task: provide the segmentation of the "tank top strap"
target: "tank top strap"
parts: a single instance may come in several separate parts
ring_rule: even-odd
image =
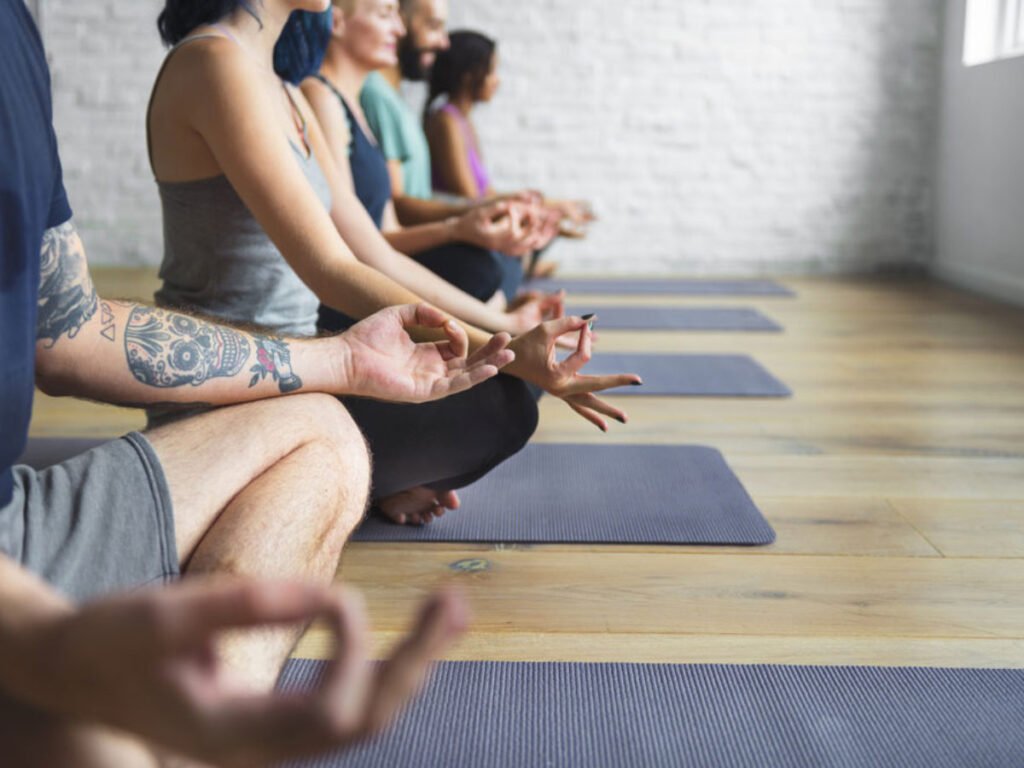
[[[346,98],[334,84],[320,73],[316,73],[313,77],[320,81],[333,93],[340,103],[345,113],[350,130],[350,145],[354,142],[357,133],[369,144],[374,147],[379,147],[379,143],[373,133],[363,126],[353,109]]]
[[[350,112],[346,100],[336,86],[324,76],[318,72],[312,75],[312,77],[319,81],[329,89],[340,101],[347,112]]]

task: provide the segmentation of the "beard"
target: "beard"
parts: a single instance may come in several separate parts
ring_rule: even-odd
[[[430,74],[429,70],[422,65],[422,55],[429,51],[415,47],[410,35],[406,35],[399,42],[397,53],[399,67],[402,78],[409,81],[420,82],[427,80]]]

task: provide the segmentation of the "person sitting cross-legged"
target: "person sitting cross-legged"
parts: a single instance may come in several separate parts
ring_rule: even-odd
[[[469,356],[466,334],[447,315],[426,304],[391,307],[334,337],[291,339],[213,322],[181,312],[98,297],[65,192],[51,115],[48,73],[39,35],[22,0],[0,0],[0,112],[6,119],[0,138],[0,530],[0,735],[4,765],[136,766],[167,758],[225,765],[257,765],[353,743],[383,726],[422,680],[429,658],[443,652],[465,623],[465,607],[452,594],[434,597],[392,663],[371,678],[362,665],[366,631],[356,597],[331,590],[342,546],[365,512],[371,469],[365,441],[336,394],[419,403],[464,391],[492,377],[514,358],[500,334]],[[80,397],[122,405],[225,406],[194,418],[115,440],[41,472],[16,463],[26,443],[35,384],[50,395]],[[327,682],[318,691],[299,697],[274,696],[270,691],[303,626],[318,616],[333,625],[341,643]],[[437,341],[415,343],[416,325],[436,335]]]

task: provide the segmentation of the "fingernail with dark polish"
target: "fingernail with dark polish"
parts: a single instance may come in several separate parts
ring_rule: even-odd
[[[640,381],[635,381],[630,383],[633,386],[642,386],[644,382]]]
[[[594,313],[590,313],[582,316],[581,319],[587,321],[591,320],[594,316]]]

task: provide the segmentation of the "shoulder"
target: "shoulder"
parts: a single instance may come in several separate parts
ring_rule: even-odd
[[[384,78],[377,72],[371,72],[366,78],[362,89],[362,93],[377,98],[385,98],[394,91]]]
[[[204,106],[217,105],[222,98],[235,97],[259,91],[259,77],[251,61],[235,43],[222,37],[210,37],[185,44],[170,53],[160,78],[160,85],[173,92],[176,99]]]
[[[250,62],[239,47],[227,38],[216,36],[212,36],[186,43],[170,52],[164,69],[165,75],[203,75],[207,77],[225,74],[236,74],[244,69],[250,69]],[[200,81],[195,85],[203,85]]]
[[[401,115],[407,108],[393,88],[377,73],[372,73],[367,79],[360,93],[360,104],[368,115],[372,112],[376,115],[397,117]]]
[[[431,112],[426,121],[425,128],[428,137],[435,140],[461,141],[462,135],[458,121],[448,110],[436,109]]]

